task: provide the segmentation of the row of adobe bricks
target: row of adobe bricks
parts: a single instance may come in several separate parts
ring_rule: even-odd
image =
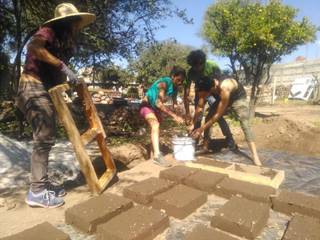
[[[200,170],[183,166],[176,166],[160,172],[160,178],[150,178],[127,187],[123,193],[124,197],[106,193],[98,197],[94,197],[67,210],[65,214],[66,223],[71,225],[83,232],[90,234],[96,234],[98,240],[106,239],[129,240],[139,240],[152,239],[169,227],[169,220],[168,216],[183,219],[192,213],[207,201],[207,194],[213,194],[230,199],[226,204],[219,209],[211,219],[211,228],[203,226],[195,226],[191,232],[186,234],[185,239],[189,240],[204,239],[219,239],[231,240],[238,239],[227,233],[250,239],[256,238],[266,226],[269,216],[270,207],[277,211],[289,214],[300,214],[293,217],[282,239],[286,240],[296,240],[301,239],[320,240],[320,197],[290,192],[283,190],[279,192],[270,187],[230,179],[227,175]],[[27,239],[68,240],[68,236],[46,222],[33,228],[13,236],[3,239],[8,240]],[[45,238],[39,238],[39,233],[49,232]]]

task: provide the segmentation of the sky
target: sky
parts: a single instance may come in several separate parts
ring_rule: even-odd
[[[208,6],[214,3],[214,0],[171,0],[179,8],[185,9],[189,18],[193,18],[194,24],[185,24],[177,17],[166,20],[163,24],[167,26],[166,28],[159,30],[156,34],[156,39],[160,41],[172,38],[176,39],[179,43],[189,45],[199,49],[207,43],[201,38],[200,33],[203,21],[204,15]],[[283,0],[283,4],[289,5],[299,10],[298,15],[298,20],[305,16],[316,26],[320,26],[320,0]],[[299,47],[296,51],[289,55],[283,57],[280,63],[287,63],[292,62],[299,56],[303,56],[309,59],[320,59],[320,32],[317,32],[317,38],[315,42]],[[221,68],[226,69],[229,62],[227,58],[217,57],[210,54],[209,58],[214,60],[219,64]]]

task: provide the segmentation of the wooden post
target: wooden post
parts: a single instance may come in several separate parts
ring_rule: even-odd
[[[64,126],[67,132],[69,139],[72,144],[78,161],[79,161],[80,167],[85,177],[86,181],[89,186],[90,190],[95,193],[99,193],[100,189],[98,182],[98,179],[96,175],[90,159],[81,140],[80,134],[76,126],[69,109],[63,98],[62,93],[70,88],[67,84],[63,85],[59,85],[49,90],[49,93],[57,111],[60,120]]]

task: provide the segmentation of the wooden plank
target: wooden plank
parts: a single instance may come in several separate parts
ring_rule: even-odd
[[[283,171],[277,171],[277,175],[273,178],[271,185],[273,187],[277,189],[279,188],[282,183],[285,179],[285,172]]]
[[[77,85],[76,90],[77,92],[79,97],[82,98],[84,106],[85,113],[87,117],[89,124],[91,128],[95,128],[100,132],[103,134],[103,135],[105,139],[106,135],[103,126],[99,117],[95,106],[93,102],[89,91],[88,90],[86,83],[83,81],[82,81]]]
[[[70,86],[66,83],[62,84],[61,84],[54,87],[50,89],[49,90],[49,94],[52,92],[61,93],[66,91],[70,89]]]
[[[228,174],[229,177],[237,180],[249,182],[262,185],[270,186],[274,188],[278,189],[281,184],[285,178],[284,171],[271,169],[276,172],[276,173],[275,177],[271,178],[266,176],[261,175],[252,173],[237,171],[233,169],[227,168],[227,169],[196,163],[190,162],[186,162],[186,166],[205,170],[214,172]]]
[[[108,185],[113,178],[116,174],[116,170],[110,170],[108,169],[99,179],[99,187],[100,193],[104,191],[104,190]]]
[[[100,119],[97,113],[96,108],[93,102],[90,94],[84,81],[81,81],[77,88],[78,95],[83,99],[83,101],[85,108],[85,112],[91,128],[95,128],[100,132],[96,137],[104,162],[108,169],[114,170],[116,167],[114,162],[111,156],[111,154],[106,145],[105,140],[106,135],[104,130]]]
[[[104,136],[102,134],[98,134],[96,140],[97,138],[98,145],[103,158],[104,162],[107,167],[107,169],[113,170],[117,169],[116,168],[114,161],[108,148],[107,148]]]
[[[63,98],[62,93],[66,87],[62,86],[60,87],[58,86],[53,89],[49,90],[50,95],[59,117],[65,128],[69,139],[73,146],[75,153],[80,165],[81,170],[85,177],[87,183],[90,189],[94,193],[98,193],[100,188],[96,174],[90,159],[81,140],[80,134],[76,126],[69,109]]]
[[[98,133],[97,129],[93,128],[89,129],[84,133],[81,135],[81,139],[83,143],[83,145],[86,145],[96,138],[96,137],[98,134]]]
[[[109,151],[106,145],[105,139],[106,135],[90,94],[84,81],[81,81],[77,86],[77,91],[80,98],[82,98],[85,112],[90,128],[81,136],[75,124],[69,109],[62,96],[62,92],[69,89],[68,84],[60,85],[50,90],[49,93],[56,108],[60,119],[66,129],[69,139],[73,145],[77,158],[80,164],[80,167],[92,192],[97,193],[101,193],[107,186],[112,179],[116,174],[116,167]],[[106,172],[98,179],[95,171],[92,165],[90,158],[85,149],[85,145],[92,141],[95,137],[97,141],[104,161],[107,168]]]

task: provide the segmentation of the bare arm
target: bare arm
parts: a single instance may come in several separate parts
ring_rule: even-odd
[[[212,124],[218,121],[221,116],[225,113],[226,109],[228,106],[230,95],[230,91],[222,90],[220,97],[221,98],[217,108],[217,110],[215,113],[208,122],[201,127],[197,129],[192,132],[192,137],[196,139],[200,136],[202,132],[211,127]]]
[[[173,96],[172,97],[172,105],[173,111],[177,105],[177,98],[178,92],[175,92]]]
[[[164,103],[166,86],[165,83],[159,83],[158,85],[159,91],[159,95],[156,103],[156,107],[173,118],[176,121],[180,123],[184,122],[183,121],[183,119],[181,118],[173,112],[169,110],[169,109],[165,107]]]
[[[45,47],[45,40],[42,39],[38,37],[34,37],[28,45],[28,51],[29,51],[35,55],[38,60],[42,61],[54,66],[59,67],[60,67],[61,63],[61,61],[50,53]]]
[[[204,107],[206,102],[206,98],[209,94],[209,92],[205,91],[200,91],[198,94],[198,98],[199,96],[197,107],[196,107],[194,116],[193,120],[193,124],[195,124],[198,120],[199,118],[202,114],[204,110]]]
[[[187,116],[190,116],[189,101],[190,90],[191,82],[189,82],[184,88],[184,103],[185,111]]]
[[[230,91],[225,90],[224,92],[224,89],[221,93],[220,98],[221,98],[217,108],[217,110],[216,112],[211,118],[203,127],[203,131],[209,128],[222,117],[226,110],[228,106],[230,97]]]
[[[45,62],[56,67],[64,74],[68,77],[69,81],[70,82],[74,84],[77,83],[78,79],[76,75],[72,70],[67,67],[65,63],[64,63],[59,59],[51,54],[45,47],[46,40],[45,42],[45,40],[38,37],[34,37],[28,46],[28,51],[29,51],[34,54],[38,60]]]
[[[216,113],[212,116],[210,120],[205,124],[203,128],[204,130],[208,128],[214,123],[218,121],[223,115],[225,113],[226,109],[228,106],[230,98],[232,91],[239,87],[236,81],[232,79],[228,79],[230,80],[225,80],[221,83],[220,88],[221,88],[220,97],[221,99],[218,105]]]

